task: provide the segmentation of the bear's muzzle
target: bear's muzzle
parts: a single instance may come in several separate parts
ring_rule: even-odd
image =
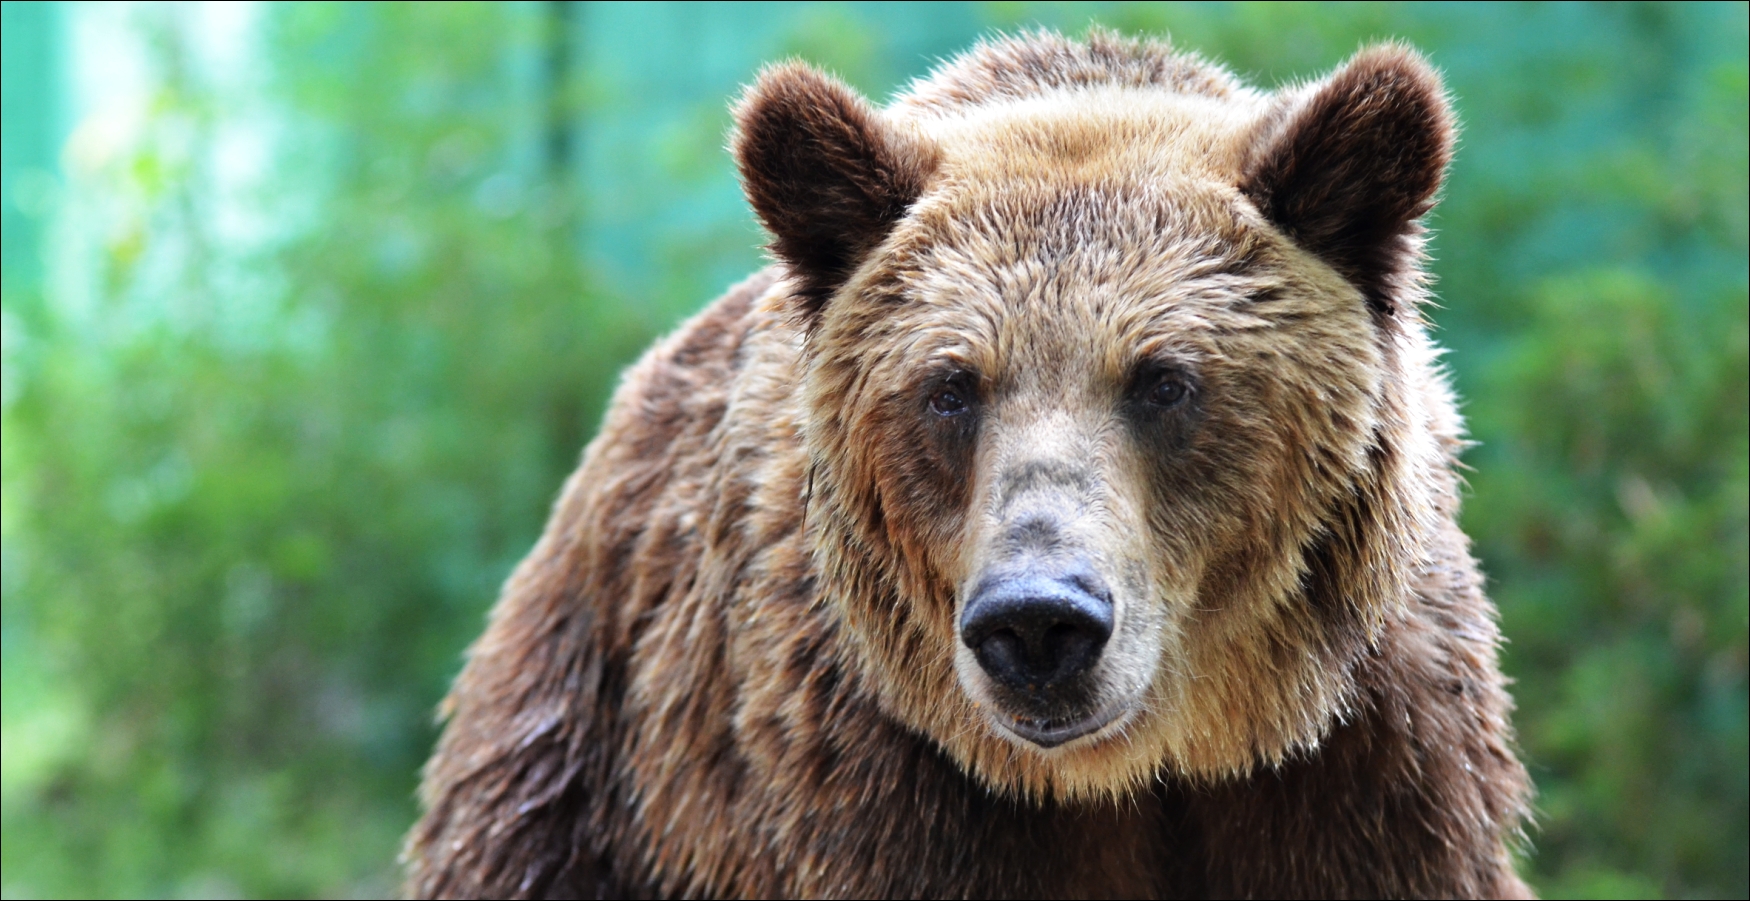
[[[1056,572],[1033,566],[1017,572],[994,574],[982,580],[967,602],[961,620],[961,641],[971,650],[985,674],[1002,689],[1023,736],[1047,748],[1075,736],[1057,737],[1055,726],[1083,719],[1090,695],[1088,679],[1113,631],[1114,615],[1112,597],[1102,581],[1087,568],[1073,565]]]

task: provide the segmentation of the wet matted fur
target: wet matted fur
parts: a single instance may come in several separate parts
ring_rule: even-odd
[[[1414,51],[1392,44],[1364,50],[1323,81],[1258,92],[1199,58],[1096,31],[1083,43],[1041,33],[977,46],[878,111],[839,82],[799,63],[769,68],[739,102],[734,149],[749,199],[772,234],[776,265],[735,287],[633,366],[538,545],[511,578],[445,707],[448,725],[424,776],[425,815],[408,840],[408,891],[419,896],[1176,897],[1525,896],[1509,853],[1527,808],[1529,782],[1513,751],[1493,610],[1456,519],[1461,424],[1423,320],[1422,229],[1449,160],[1454,126],[1438,77]],[[1109,602],[1113,632],[1072,699],[1075,729],[1030,719],[1030,700],[992,680],[962,634],[968,597],[1005,571],[1050,563]]]

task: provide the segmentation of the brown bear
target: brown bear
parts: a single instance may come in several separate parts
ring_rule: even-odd
[[[799,63],[768,68],[736,106],[733,150],[750,202],[773,237],[774,266],[734,288],[632,367],[537,546],[513,575],[444,707],[449,722],[423,781],[424,816],[407,843],[408,891],[418,896],[1169,897],[1527,896],[1511,861],[1530,791],[1512,744],[1494,613],[1456,520],[1462,427],[1424,320],[1423,228],[1454,145],[1452,114],[1435,71],[1403,45],[1373,46],[1318,82],[1265,93],[1168,46],[1095,31],[1084,43],[1042,33],[984,44],[943,66],[879,111],[838,81]]]

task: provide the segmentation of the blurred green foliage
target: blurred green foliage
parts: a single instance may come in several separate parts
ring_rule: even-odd
[[[4,287],[4,673],[2,886],[7,895],[389,894],[436,703],[506,572],[531,543],[622,367],[659,331],[756,264],[756,237],[722,150],[726,100],[766,61],[798,52],[880,97],[987,30],[1043,25],[1075,33],[1092,21],[1173,38],[1267,85],[1320,73],[1370,38],[1404,37],[1444,68],[1466,127],[1433,244],[1442,308],[1435,311],[1476,440],[1466,518],[1501,608],[1522,744],[1542,794],[1525,872],[1547,896],[1743,896],[1750,894],[1746,716],[1748,481],[1746,5],[821,4],[722,6],[296,4],[261,8],[248,79],[218,78],[202,63],[194,12],[178,6],[136,8],[127,23],[150,60],[144,122],[113,152],[97,154],[77,121],[49,205],[35,137],[55,115],[26,120],[29,66],[51,67],[16,37],[53,31],[6,3],[7,266]],[[268,148],[262,175],[240,191],[218,176],[249,142]]]

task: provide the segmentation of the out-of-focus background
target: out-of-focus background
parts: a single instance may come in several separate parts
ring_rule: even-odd
[[[386,895],[395,891],[397,843],[415,815],[416,772],[434,740],[433,712],[506,573],[531,544],[623,368],[648,342],[760,264],[760,234],[740,197],[724,147],[728,100],[767,62],[800,55],[880,98],[992,31],[1044,25],[1077,34],[1091,22],[1172,38],[1268,86],[1323,73],[1372,38],[1411,40],[1444,69],[1465,127],[1444,203],[1434,216],[1439,328],[1475,437],[1465,518],[1501,609],[1521,746],[1541,791],[1523,871],[1550,898],[1750,895],[1746,717],[1747,297],[1747,5],[1388,5],[949,3],[67,4],[4,2],[3,730],[0,889],[8,896]]]

